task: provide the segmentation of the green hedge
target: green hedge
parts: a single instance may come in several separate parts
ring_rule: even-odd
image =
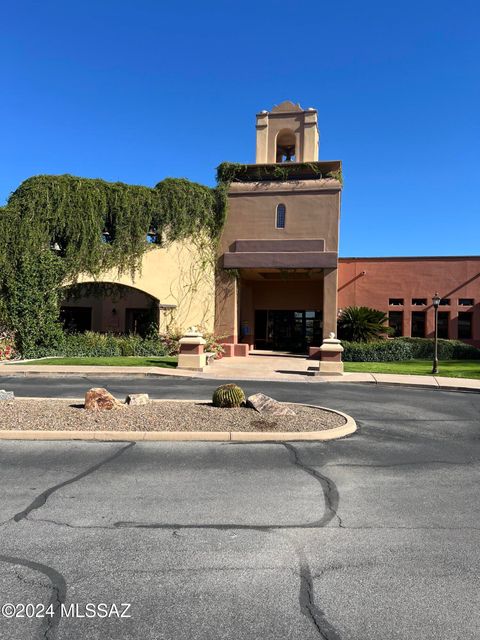
[[[57,356],[68,357],[99,357],[122,356],[158,356],[171,355],[171,350],[168,343],[161,336],[144,339],[137,335],[118,336],[110,334],[103,334],[92,332],[88,332],[81,334],[66,334],[60,346],[54,350],[41,347],[37,348],[31,348],[23,357],[33,358]]]
[[[343,360],[347,362],[387,362],[420,359],[433,359],[433,340],[421,338],[397,338],[363,343],[341,341],[344,348]],[[480,350],[459,340],[449,340],[439,339],[438,344],[438,356],[440,360],[457,360],[480,359]]]

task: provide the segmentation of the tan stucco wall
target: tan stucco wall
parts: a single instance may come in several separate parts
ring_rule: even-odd
[[[340,184],[334,180],[312,180],[307,182],[265,183],[232,184],[229,193],[227,219],[220,243],[220,253],[234,249],[233,244],[238,239],[325,239],[325,251],[338,251],[338,226],[340,202]],[[286,225],[284,229],[275,229],[276,207],[282,203],[286,205]]]
[[[227,219],[220,241],[218,263],[221,271],[223,264],[223,256],[225,252],[233,251],[237,240],[259,239],[268,240],[325,239],[325,251],[338,251],[340,196],[341,184],[334,180],[309,180],[311,181],[248,183],[234,183],[230,186]],[[223,277],[218,280],[216,295],[216,332],[234,342],[238,341],[238,333],[241,320],[251,319],[254,307],[247,311],[249,293],[243,290],[242,318],[240,318],[238,287],[234,279]],[[317,308],[324,309],[324,329],[326,336],[331,331],[336,331],[336,269],[330,269],[327,274],[325,293],[328,301],[322,300]],[[284,229],[276,229],[276,206],[281,203],[286,205],[286,224]],[[316,284],[310,285],[311,291],[310,306],[319,292]],[[278,291],[279,287],[271,287]]]
[[[150,295],[157,299],[161,305],[176,305],[176,309],[160,312],[160,330],[165,331],[169,325],[184,329],[192,325],[200,325],[208,331],[212,331],[214,322],[214,295],[215,289],[213,259],[209,252],[207,240],[196,239],[196,241],[187,241],[175,242],[166,248],[153,248],[147,251],[143,258],[141,269],[133,279],[129,274],[118,275],[114,270],[101,275],[96,281],[101,282],[112,282],[133,287]],[[92,282],[92,277],[82,276],[78,282]],[[82,300],[77,303],[81,306]]]

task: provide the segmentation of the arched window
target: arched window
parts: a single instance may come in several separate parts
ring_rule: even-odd
[[[286,216],[286,206],[283,204],[279,204],[277,205],[276,214],[276,228],[279,229],[283,229],[285,228]]]

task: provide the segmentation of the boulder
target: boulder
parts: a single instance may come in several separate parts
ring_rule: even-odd
[[[87,410],[91,410],[95,411],[100,410],[111,410],[122,406],[120,402],[110,393],[105,388],[91,388],[86,394],[84,408]]]
[[[14,399],[14,392],[2,390],[0,390],[0,402],[4,402],[13,401]]]
[[[258,393],[248,397],[247,401],[247,405],[262,414],[277,416],[281,416],[296,415],[294,411],[283,403],[279,402],[268,396],[262,393]]]
[[[145,393],[141,393],[137,394],[130,394],[126,396],[125,403],[131,406],[138,406],[145,405],[149,404],[150,400],[149,399],[149,395]]]

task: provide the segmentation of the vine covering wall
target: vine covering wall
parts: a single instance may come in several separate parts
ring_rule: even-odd
[[[336,180],[343,184],[343,178],[340,163],[335,161],[331,162],[318,162],[284,163],[260,164],[251,165],[238,163],[224,162],[217,167],[217,180],[219,184],[229,184],[232,182],[246,182],[279,181],[297,180],[328,179]]]
[[[66,281],[74,282],[81,274],[96,276],[108,269],[117,269],[119,273],[129,272],[133,275],[140,267],[143,254],[154,246],[145,242],[146,233],[153,227],[158,242],[165,246],[174,241],[205,236],[213,252],[222,229],[226,213],[226,188],[224,184],[214,189],[183,179],[166,178],[153,188],[74,177],[69,175],[53,176],[42,175],[27,179],[11,196],[6,206],[0,209],[0,313],[4,320],[17,334],[17,346],[23,355],[28,355],[38,345],[57,345],[62,338],[58,317],[60,286]]]

